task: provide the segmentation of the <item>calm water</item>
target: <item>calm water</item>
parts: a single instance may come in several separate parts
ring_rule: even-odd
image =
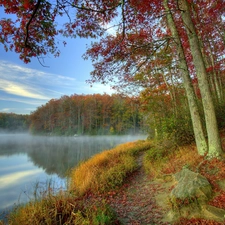
[[[51,182],[55,188],[65,188],[66,182],[66,175],[69,170],[81,161],[89,158],[93,155],[104,150],[109,149],[121,143],[142,139],[146,139],[146,136],[108,136],[90,137],[86,136],[76,137],[54,137],[32,136],[28,134],[0,134],[0,214],[17,204],[29,201],[33,195],[36,185],[47,185],[47,183]]]

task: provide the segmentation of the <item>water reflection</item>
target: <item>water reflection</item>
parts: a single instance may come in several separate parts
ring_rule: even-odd
[[[31,195],[27,192],[32,192],[31,186],[38,182],[44,182],[48,179],[54,180],[54,182],[61,186],[65,185],[65,181],[64,179],[68,171],[75,166],[81,161],[87,159],[93,155],[103,150],[109,149],[120,143],[146,138],[146,136],[127,136],[119,137],[115,136],[85,137],[47,137],[33,136],[26,134],[0,134],[0,203],[1,201],[0,211],[8,207],[10,207],[16,202],[24,202],[28,201]]]
[[[29,163],[27,155],[17,154],[10,157],[0,156],[0,200],[1,204],[0,207],[0,211],[7,208],[12,206],[14,203],[27,201],[29,196],[25,194],[23,194],[26,188],[26,185],[31,185],[31,181],[37,180],[41,178],[46,176],[42,169],[35,167],[31,161]]]
[[[43,168],[47,174],[51,174],[56,173],[62,178],[63,178],[68,170],[78,164],[79,162],[88,158],[92,155],[103,150],[103,149],[107,149],[112,147],[116,144],[115,141],[111,141],[110,139],[102,141],[102,140],[91,137],[89,138],[85,137],[79,138],[61,138],[57,139],[53,137],[54,138],[48,138],[41,142],[33,141],[32,146],[32,150],[27,153],[34,163],[36,165]]]
[[[43,169],[47,174],[56,174],[62,178],[64,178],[68,170],[78,164],[80,161],[85,160],[91,156],[103,150],[111,148],[120,143],[131,141],[138,139],[144,139],[144,136],[128,136],[118,137],[116,136],[92,137],[36,137],[28,135],[9,135],[4,137],[0,143],[0,155],[9,156],[16,154],[27,154],[32,162],[38,167]]]

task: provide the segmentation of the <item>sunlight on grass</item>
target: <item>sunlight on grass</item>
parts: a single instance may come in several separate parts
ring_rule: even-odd
[[[120,145],[113,149],[102,152],[96,155],[76,168],[71,172],[71,179],[70,190],[73,190],[80,195],[82,195],[89,191],[98,192],[104,192],[116,187],[122,185],[123,182],[127,174],[133,172],[137,167],[135,157],[139,152],[151,148],[151,142],[141,141],[133,142]]]

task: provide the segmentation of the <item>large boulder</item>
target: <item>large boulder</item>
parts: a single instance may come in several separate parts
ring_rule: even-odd
[[[184,168],[173,176],[175,181],[175,185],[170,194],[169,199],[172,209],[167,213],[166,218],[165,216],[166,221],[172,222],[177,221],[182,217],[187,218],[201,218],[210,220],[214,220],[220,222],[224,222],[225,214],[225,210],[214,207],[207,204],[208,200],[212,197],[212,189],[210,184],[206,178],[198,173],[193,172],[186,168]]]
[[[182,170],[174,175],[174,178],[176,182],[176,184],[173,190],[171,191],[170,196],[170,202],[172,203],[172,207],[178,208],[178,209],[189,204],[193,203],[198,205],[207,203],[207,202],[210,198],[212,194],[212,189],[210,184],[206,178],[198,173],[196,173],[192,171],[187,168],[183,168]]]

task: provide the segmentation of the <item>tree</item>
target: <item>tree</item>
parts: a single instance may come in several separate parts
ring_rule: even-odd
[[[207,75],[206,62],[203,56],[203,52],[207,52],[207,47],[204,43],[205,30],[219,39],[223,39],[222,31],[223,13],[223,0],[214,1],[178,0],[162,1],[154,0],[138,1],[132,0],[128,1],[124,0],[91,0],[77,0],[71,1],[57,0],[53,3],[43,0],[8,1],[0,0],[0,6],[4,6],[7,13],[13,13],[17,15],[17,20],[1,19],[0,39],[6,49],[14,50],[20,54],[20,58],[27,62],[33,57],[41,57],[49,52],[57,56],[59,54],[55,37],[59,34],[71,37],[85,37],[98,38],[98,42],[93,43],[87,52],[85,58],[90,57],[93,61],[95,69],[92,73],[90,82],[99,81],[103,83],[115,81],[117,87],[132,85],[137,85],[141,82],[134,78],[137,73],[148,74],[152,80],[159,79],[153,75],[153,68],[162,72],[165,67],[184,69],[183,81],[188,98],[198,148],[200,155],[207,151],[209,157],[217,157],[222,153],[212,95]],[[200,119],[194,116],[197,111],[194,94],[191,85],[193,77],[197,78],[203,104],[208,140],[208,149],[205,150],[206,146],[202,132]],[[175,42],[178,41],[176,49],[178,56],[173,55],[172,60],[161,63],[161,53],[171,46],[172,50]],[[57,16],[68,16],[68,21],[61,30],[56,23]],[[112,35],[106,31],[111,22],[116,34]],[[208,15],[214,16],[212,21],[208,19]],[[219,52],[224,54],[224,50],[220,48]],[[197,120],[199,124],[195,126]]]
[[[36,133],[63,135],[86,134],[110,134],[110,128],[113,127],[114,131],[113,133],[120,134],[126,134],[131,131],[134,133],[138,133],[142,128],[140,123],[142,119],[139,107],[138,106],[139,98],[131,98],[127,96],[122,96],[115,94],[112,96],[105,94],[103,95],[97,94],[91,95],[81,95],[63,96],[59,99],[53,99],[44,105],[40,107],[30,115],[31,125],[31,132]]]
[[[190,112],[194,131],[196,144],[197,146],[198,152],[200,155],[204,155],[207,151],[207,145],[204,134],[203,127],[201,120],[199,111],[196,98],[193,87],[191,79],[189,72],[187,63],[185,59],[185,55],[181,40],[178,32],[171,12],[168,5],[168,0],[164,0],[163,2],[165,10],[166,10],[166,19],[173,38],[176,45],[177,52],[179,56],[180,64],[180,68],[186,93],[189,105]]]
[[[217,157],[221,154],[222,150],[218,129],[214,105],[208,81],[205,63],[204,62],[197,34],[196,29],[193,22],[191,18],[190,10],[188,2],[185,0],[178,1],[179,7],[181,11],[181,16],[188,36],[190,47],[197,76],[200,90],[201,93],[204,112],[206,124],[207,133],[208,137],[208,155],[211,157]]]
[[[0,113],[0,130],[9,132],[7,131],[28,131],[30,121],[29,120],[29,116],[27,115],[23,115],[11,113]]]

